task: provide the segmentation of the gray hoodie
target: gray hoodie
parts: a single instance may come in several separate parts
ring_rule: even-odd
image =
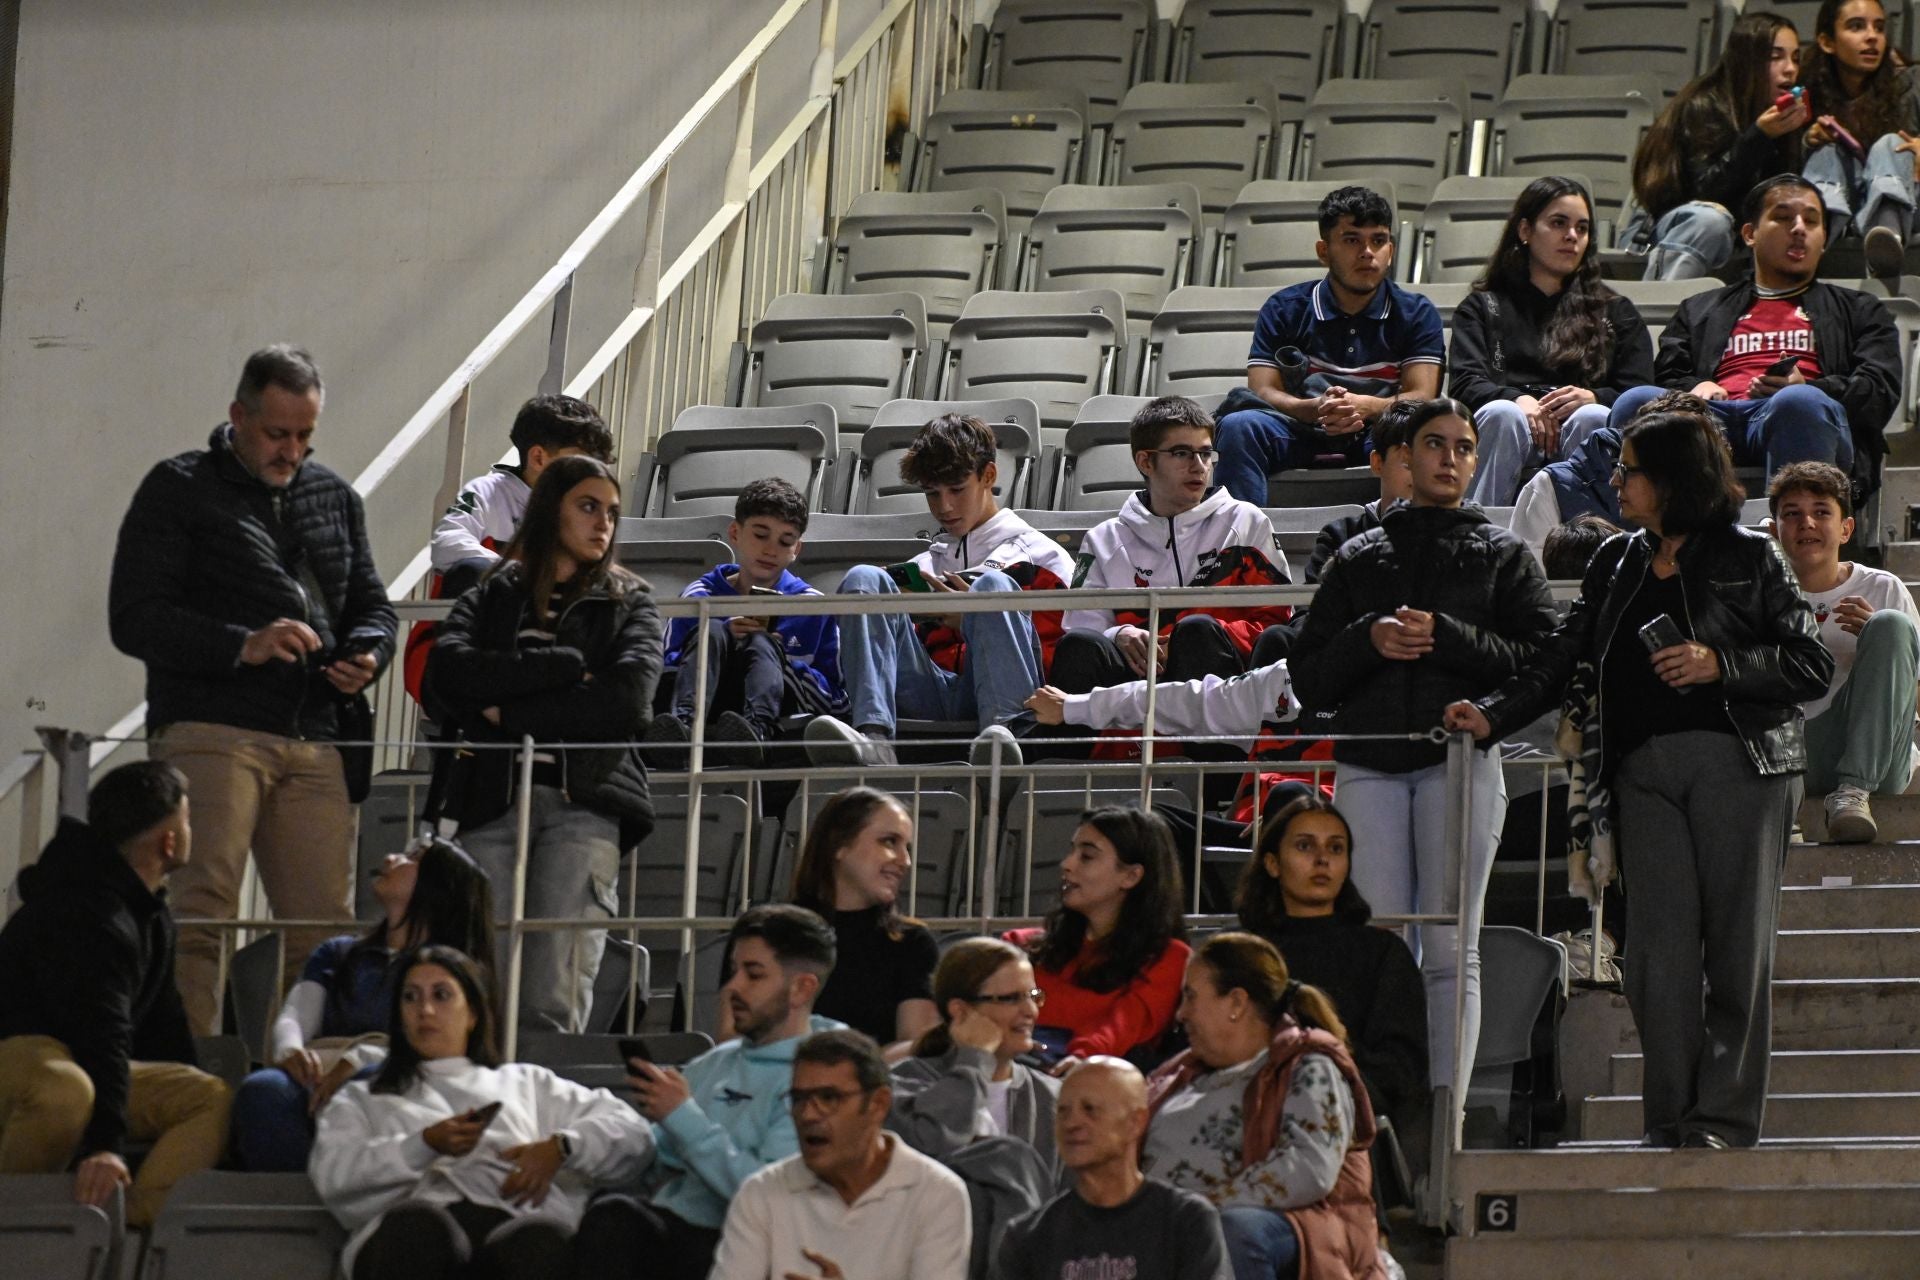
[[[987,1109],[988,1087],[997,1061],[990,1052],[956,1045],[938,1057],[908,1058],[893,1067],[893,1102],[887,1125],[921,1153],[943,1160],[979,1137],[977,1117]],[[1054,1117],[1059,1087],[1057,1080],[1014,1062],[1007,1111],[1007,1135],[1032,1145],[1050,1172],[1058,1174],[1054,1136]]]

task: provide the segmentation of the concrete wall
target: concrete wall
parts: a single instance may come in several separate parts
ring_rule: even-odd
[[[313,349],[330,387],[318,458],[353,476],[549,264],[776,8],[779,0],[331,0],[319,6],[243,0],[25,0],[21,20],[0,332],[0,499],[9,545],[0,618],[0,759],[30,744],[36,722],[103,730],[141,697],[141,669],[109,646],[104,595],[118,521],[142,474],[157,458],[200,445],[224,413],[244,354],[272,340],[298,340]],[[442,454],[429,445],[370,508],[382,572],[394,574],[423,543]],[[488,462],[505,448],[505,426],[543,364],[545,320],[475,399],[473,458]],[[637,226],[619,237],[575,294],[575,367],[624,309]],[[683,241],[712,208],[732,107],[673,172],[673,238]],[[761,138],[785,122],[801,100],[818,18],[807,12],[760,84]],[[842,0],[843,48],[879,12],[880,0]]]

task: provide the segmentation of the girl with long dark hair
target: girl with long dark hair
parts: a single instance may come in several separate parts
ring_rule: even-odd
[[[427,679],[467,740],[477,745],[457,757],[446,812],[458,821],[461,841],[498,887],[503,911],[510,905],[517,843],[518,754],[494,744],[517,744],[525,734],[536,740],[524,906],[526,919],[612,916],[621,849],[642,838],[653,822],[645,770],[631,746],[649,715],[662,661],[662,627],[647,584],[614,562],[620,491],[610,467],[588,456],[568,456],[550,463],[533,489],[519,532],[501,560],[479,584],[460,598],[438,630]],[[605,937],[603,928],[529,932],[523,941],[521,1024],[560,1031],[584,1031]]]
[[[557,1280],[568,1273],[567,1243],[595,1185],[620,1184],[637,1177],[653,1155],[652,1131],[633,1109],[605,1089],[587,1089],[532,1063],[500,1063],[489,976],[476,961],[451,947],[429,946],[407,954],[393,992],[388,1031],[392,1049],[376,1078],[349,1084],[321,1115],[310,1171],[315,1188],[351,1235],[340,1266],[352,1280],[431,1280],[500,1276]]]
[[[1888,34],[1887,14],[1880,0],[1824,0],[1816,18],[1815,45],[1802,56],[1801,83],[1814,119],[1804,138],[1809,152],[1802,173],[1818,187],[1828,214],[1830,240],[1849,224],[1863,238],[1868,267],[1876,276],[1898,275],[1911,227],[1920,165],[1920,72],[1898,64]]]
[[[1635,306],[1602,283],[1594,240],[1592,202],[1586,189],[1570,178],[1536,178],[1520,194],[1485,270],[1454,313],[1449,352],[1452,394],[1474,412],[1479,442],[1479,464],[1468,496],[1486,506],[1512,506],[1526,471],[1570,455],[1592,431],[1606,424],[1611,405],[1621,392],[1654,380],[1652,343]]]
[[[1775,104],[1799,76],[1800,38],[1793,24],[1780,14],[1752,11],[1736,19],[1716,66],[1684,86],[1662,111],[1641,142],[1633,161],[1634,212],[1621,230],[1621,241],[1649,247],[1645,278],[1677,280],[1707,276],[1730,260],[1739,244],[1737,212],[1747,191],[1764,178],[1798,170],[1802,162],[1801,135],[1813,118],[1804,95],[1783,107]]]
[[[1182,880],[1171,829],[1160,815],[1133,807],[1103,806],[1083,812],[1061,867],[1061,902],[1042,927],[1009,931],[1004,938],[1028,951],[1047,1007],[1041,1025],[1062,1034],[1067,1057],[1122,1056],[1140,1050],[1150,1054],[1171,1025],[1181,975],[1191,950],[1185,941]]]
[[[321,944],[309,957],[300,980],[290,990],[274,1024],[268,1058],[275,1065],[250,1074],[236,1092],[232,1119],[233,1147],[243,1168],[259,1172],[304,1171],[312,1143],[313,1117],[343,1084],[382,1060],[397,958],[411,948],[432,944],[455,947],[492,971],[492,897],[485,872],[454,842],[428,838],[388,857],[372,881],[385,918],[362,935],[342,935]]]

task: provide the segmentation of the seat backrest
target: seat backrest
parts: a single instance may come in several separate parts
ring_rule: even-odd
[[[1113,508],[1073,510],[1043,510],[1029,509],[1017,513],[1035,530],[1059,543],[1070,556],[1077,556],[1081,543],[1089,531],[1112,516]]]
[[[647,581],[657,598],[677,597],[685,587],[718,565],[734,561],[734,551],[728,543],[718,538],[652,539],[629,541],[623,536],[617,552],[621,565]],[[715,514],[731,515],[731,508],[722,514],[716,506]]]
[[[1231,287],[1259,285],[1274,289],[1324,276],[1326,270],[1317,259],[1319,204],[1330,192],[1351,184],[1344,180],[1267,180],[1247,184],[1223,216],[1212,282]],[[1383,196],[1399,218],[1398,194],[1392,182],[1369,178],[1366,184]],[[1396,254],[1395,275],[1404,279],[1411,265]]]
[[[997,400],[1011,396],[1030,399],[1038,406],[1043,426],[1066,426],[1087,397],[1108,392],[1118,378],[1126,349],[1126,311],[1119,293],[1109,290],[1023,293],[988,291],[975,295],[951,330],[947,363],[939,392],[941,398]]]
[[[983,64],[983,88],[1034,89],[1068,86],[1087,94],[1090,126],[1107,127],[1127,89],[1151,73],[1156,12],[1151,0],[1002,0],[994,13]]]
[[[1452,313],[1471,290],[1471,284],[1464,282],[1435,282],[1407,286],[1410,291],[1424,296],[1433,304],[1440,315],[1444,327],[1450,326]]]
[[[1358,515],[1363,508],[1358,504],[1335,504],[1324,506],[1300,507],[1274,507],[1265,509],[1274,530],[1276,541],[1290,563],[1305,566],[1311,558],[1321,530],[1336,519],[1346,519]]]
[[[1543,176],[1575,170],[1587,176],[1597,219],[1618,221],[1623,204],[1631,194],[1631,160],[1663,100],[1657,85],[1639,76],[1569,76],[1527,75],[1516,78],[1494,111],[1491,168],[1497,176]]]
[[[850,513],[902,514],[927,511],[925,490],[906,481],[899,472],[905,453],[922,428],[922,423],[871,427],[861,440],[859,481],[854,492]],[[998,506],[1024,506],[1038,458],[1039,431],[1013,422],[988,422],[996,437],[997,451],[993,492]]]
[[[1062,511],[1114,511],[1124,503],[1126,496],[1145,485],[1128,440],[1132,417],[1151,400],[1147,397],[1105,395],[1088,399],[1067,431],[1061,460],[1056,507]]]
[[[251,1070],[255,1059],[240,1036],[223,1034],[195,1037],[195,1052],[200,1069],[218,1078],[233,1088],[237,1088]]]
[[[1013,91],[953,89],[942,95],[927,121],[915,163],[913,188],[925,192],[952,192],[991,189],[1002,194],[1009,233],[1019,235],[1051,187],[1081,180],[1087,145],[1087,104],[1085,94],[1056,87]]]
[[[908,290],[926,299],[927,336],[938,340],[958,315],[968,296],[995,283],[1007,219],[1005,197],[997,190],[980,188],[929,192],[871,192],[858,197],[835,229],[828,279],[828,292],[854,294],[893,294]]]
[[[1024,428],[1030,440],[1039,440],[1040,421],[1038,408],[1031,399],[1013,397],[994,400],[965,401],[898,398],[882,406],[874,419],[873,426],[921,426],[942,414],[957,413],[977,417],[991,426],[1010,424]]]
[[[659,1065],[678,1066],[713,1048],[714,1042],[709,1034],[697,1031],[641,1034],[632,1038],[619,1034],[580,1034],[530,1030],[521,1032],[518,1042],[518,1060],[544,1066],[564,1074],[563,1068],[585,1067],[624,1070],[619,1041],[629,1038],[638,1039],[646,1046],[650,1060]]]
[[[838,592],[848,571],[859,565],[887,566],[904,562],[927,550],[929,540],[921,537],[862,537],[828,538],[811,536],[805,541],[800,568],[809,584],[828,595]],[[920,509],[926,511],[925,500],[921,498]]]
[[[1670,322],[1679,305],[1689,297],[1721,288],[1723,283],[1711,276],[1680,281],[1617,280],[1608,282],[1609,287],[1631,301],[1649,326],[1664,326]]]
[[[788,405],[825,401],[834,408],[840,429],[852,434],[867,427],[880,404],[912,390],[919,356],[925,345],[926,303],[918,294],[902,293],[866,295],[785,295],[751,331],[743,399],[745,405]]]
[[[1465,104],[1472,100],[1466,84],[1460,80],[1426,79],[1399,82],[1331,80],[1318,90],[1305,118],[1294,174],[1295,178],[1369,184],[1382,179],[1392,182],[1397,195],[1396,213],[1403,217],[1423,209],[1438,182],[1459,169],[1468,125]]]
[[[124,1237],[124,1192],[114,1187],[106,1204],[97,1208],[74,1201],[72,1173],[44,1174],[0,1174],[0,1242],[8,1274],[40,1280],[118,1280],[117,1265]]]
[[[1141,794],[1137,788],[1096,789],[1090,786],[1051,790],[1024,788],[1009,804],[996,860],[999,910],[1008,915],[1045,915],[1060,904],[1059,871],[1082,813],[1087,809],[1107,805],[1139,806]],[[1151,792],[1154,809],[1189,807],[1190,802],[1176,788],[1158,787]],[[1176,850],[1186,871],[1182,880],[1190,879],[1190,850]]]
[[[1416,275],[1421,281],[1472,281],[1482,273],[1512,211],[1514,202],[1532,179],[1515,177],[1476,177],[1456,175],[1441,181],[1422,215]]]
[[[1720,32],[1721,7],[1718,0],[1561,0],[1553,14],[1549,70],[1566,74],[1641,74],[1657,76],[1673,92],[1712,64],[1723,42]],[[1803,38],[1811,44],[1814,27],[1805,27]]]
[[[1271,293],[1265,287],[1221,288],[1193,286],[1173,291],[1151,323],[1141,387],[1147,395],[1192,395],[1225,392],[1245,384],[1248,358],[1257,317]]]
[[[265,1275],[279,1280],[332,1280],[347,1233],[321,1201],[304,1174],[201,1173],[178,1182],[154,1224],[141,1276],[150,1280],[250,1280]]]
[[[229,992],[233,1005],[237,1032],[253,1062],[267,1062],[271,1027],[279,1009],[284,953],[284,934],[271,930],[235,951],[229,965]]]
[[[1190,281],[1198,237],[1198,194],[1189,183],[1174,183],[1150,186],[1118,187],[1063,186],[1050,193],[1030,227],[1021,276],[1023,289],[1054,292],[1110,289],[1122,296],[1128,317],[1142,324],[1150,319],[1170,290]]]
[[[1542,938],[1523,928],[1484,926],[1480,935],[1483,1002],[1475,1068],[1509,1065],[1532,1057],[1532,1029],[1545,1002],[1564,979],[1566,950],[1560,943]]]
[[[937,917],[955,915],[965,893],[965,879],[972,866],[968,851],[973,843],[973,807],[964,789],[948,789],[944,779],[922,778],[919,791],[882,787],[906,806],[917,834],[913,863],[909,871],[911,895],[903,889],[901,907],[910,915]],[[838,780],[801,787],[793,796],[784,814],[777,853],[763,892],[777,900],[787,900],[805,837],[816,815],[842,784]]]
[[[1485,115],[1511,77],[1528,70],[1530,6],[1527,0],[1374,0],[1362,22],[1363,29],[1360,76],[1386,80],[1444,77],[1469,83],[1478,117]]]
[[[671,788],[656,788],[655,819],[651,831],[623,861],[619,890],[621,915],[673,917],[683,914],[689,796],[677,785]],[[703,788],[696,846],[698,850],[695,914],[706,917],[731,916],[743,909],[749,828],[754,825],[747,801],[739,795]]]
[[[1275,138],[1281,116],[1272,87],[1258,82],[1188,84],[1144,83],[1130,90],[1113,123],[1106,180],[1126,185],[1178,182],[1192,184],[1198,191],[1207,225],[1216,227],[1222,214],[1245,183],[1269,176]]]
[[[665,516],[731,512],[744,479],[774,476],[790,481],[808,500],[809,507],[818,506],[821,480],[830,444],[837,440],[837,416],[831,404],[814,402],[779,406],[751,407],[694,406],[680,412],[671,428],[655,443],[656,468],[647,500],[648,513]]]
[[[1298,118],[1316,88],[1329,77],[1345,73],[1344,63],[1350,56],[1343,39],[1347,24],[1347,9],[1342,0],[1187,0],[1176,22],[1172,77],[1195,83],[1257,81],[1271,86],[1279,99],[1281,118]]]

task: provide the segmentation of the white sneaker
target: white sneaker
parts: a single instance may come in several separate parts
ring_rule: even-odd
[[[1863,843],[1873,841],[1877,835],[1877,825],[1871,813],[1868,792],[1856,786],[1842,784],[1826,797],[1825,808],[1829,840],[1839,843]]]
[[[1876,226],[1868,230],[1863,239],[1863,253],[1870,276],[1884,282],[1895,283],[1899,281],[1904,263],[1904,244],[1898,232],[1884,226]]]
[[[1016,736],[1004,725],[994,724],[983,728],[972,742],[969,757],[970,764],[977,768],[991,769],[997,755],[1001,768],[1023,764],[1023,755]]]
[[[807,752],[814,763],[826,766],[880,767],[898,765],[898,760],[891,739],[870,737],[833,716],[821,715],[809,722],[804,731]]]

